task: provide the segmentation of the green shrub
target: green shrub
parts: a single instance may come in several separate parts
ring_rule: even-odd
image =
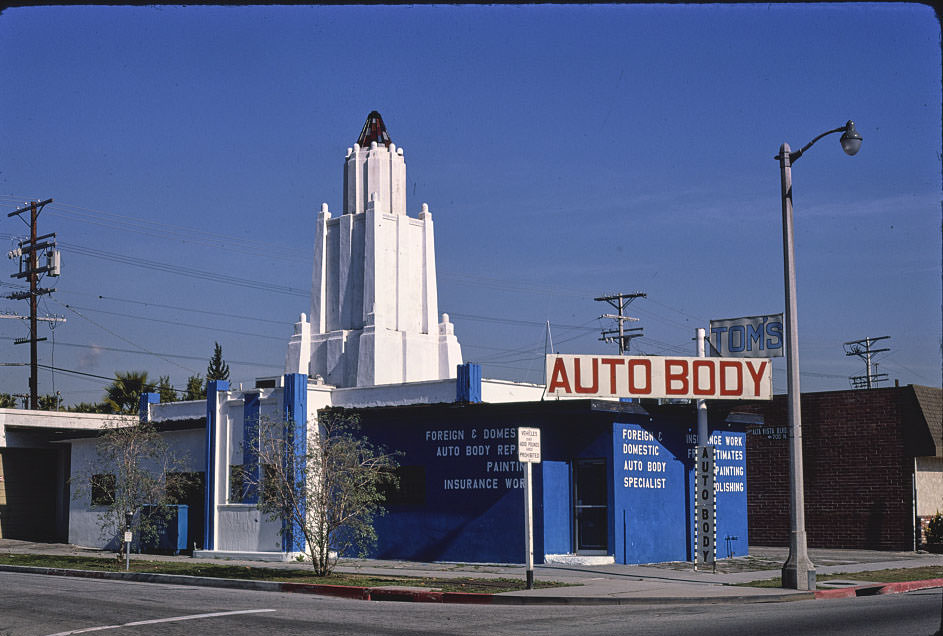
[[[938,511],[928,522],[926,534],[926,539],[928,543],[943,543],[943,513]]]

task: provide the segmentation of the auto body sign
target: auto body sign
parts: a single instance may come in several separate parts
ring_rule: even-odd
[[[783,331],[783,314],[779,314],[719,320],[711,320],[709,341],[712,346],[712,355],[723,357],[754,358],[782,357],[784,340]]]
[[[552,354],[546,356],[547,395],[562,397],[591,397],[614,398],[622,397],[716,399],[772,399],[771,363],[769,359],[733,359],[689,357],[583,355]]]

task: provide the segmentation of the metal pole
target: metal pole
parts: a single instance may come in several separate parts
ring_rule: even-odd
[[[697,410],[697,445],[707,446],[709,442],[708,440],[709,436],[707,410],[707,405],[706,400],[697,400],[696,404]],[[697,353],[698,357],[706,357],[705,335],[706,330],[702,328],[696,329],[697,343]]]
[[[798,354],[796,282],[793,225],[792,188],[790,147],[785,142],[780,149],[779,157],[781,172],[784,268],[787,365],[788,418],[790,450],[789,470],[790,476],[790,516],[791,526],[789,555],[782,569],[782,587],[802,590],[815,590],[816,571],[808,555],[806,533],[805,529],[800,391]]]
[[[534,570],[533,547],[533,522],[532,481],[532,462],[525,462],[526,469],[525,476],[525,526],[526,544],[525,548],[526,572],[526,590],[534,589]]]

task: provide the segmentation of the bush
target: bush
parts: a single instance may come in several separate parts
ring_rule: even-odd
[[[939,544],[943,544],[943,513],[938,511],[933,517],[931,517],[927,525],[926,538],[927,543]]]

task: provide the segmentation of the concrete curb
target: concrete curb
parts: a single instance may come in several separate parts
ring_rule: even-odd
[[[815,590],[815,599],[821,599],[848,598],[860,596],[864,596],[902,593],[906,592],[939,587],[943,587],[943,578],[882,584],[863,585],[829,590]]]
[[[817,599],[846,598],[879,594],[891,594],[938,587],[943,587],[943,579],[903,582],[880,585],[866,585],[830,590],[818,590],[814,592],[754,595],[683,597],[634,597],[534,596],[416,590],[393,587],[370,587],[296,583],[150,573],[98,571],[0,564],[0,571],[94,579],[114,580],[274,592],[298,593],[343,598],[351,600],[518,606],[523,605],[639,605],[700,604],[746,604],[784,602]]]

